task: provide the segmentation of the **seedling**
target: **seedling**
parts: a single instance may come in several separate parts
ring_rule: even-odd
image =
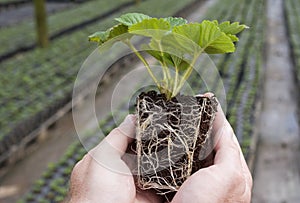
[[[201,22],[188,23],[186,19],[175,17],[155,18],[139,13],[129,13],[115,19],[119,23],[105,31],[97,32],[90,36],[88,40],[96,42],[101,46],[104,44],[112,46],[115,42],[120,41],[127,45],[143,63],[160,92],[151,91],[140,94],[137,99],[137,132],[135,145],[137,156],[137,182],[140,188],[145,189],[155,188],[161,194],[177,191],[184,181],[196,171],[209,164],[208,156],[212,150],[212,139],[209,139],[217,105],[215,97],[195,96],[185,96],[180,94],[181,89],[192,73],[195,65],[199,65],[198,60],[202,54],[220,54],[231,53],[235,51],[235,44],[238,40],[237,34],[248,27],[237,22],[232,23],[228,21],[220,23],[216,20],[212,21],[205,20]],[[142,36],[150,40],[141,46],[150,56],[155,58],[162,68],[162,77],[158,78],[154,73],[147,60],[138,50],[130,40],[135,36]]]
[[[185,82],[189,77],[197,60],[201,54],[205,53],[210,54],[217,54],[230,53],[235,51],[235,47],[234,42],[238,41],[237,34],[248,27],[244,25],[240,25],[238,22],[232,23],[226,21],[220,24],[216,20],[212,21],[205,20],[200,23],[187,23],[186,19],[174,17],[162,18],[153,18],[143,14],[137,13],[129,13],[115,19],[120,23],[105,31],[97,32],[90,36],[88,40],[96,42],[100,45],[110,40],[113,42],[121,41],[127,45],[138,57],[143,63],[161,93],[166,95],[168,100],[177,95]],[[150,55],[157,59],[161,65],[163,73],[162,81],[155,77],[147,60],[138,52],[136,47],[131,43],[130,38],[135,35],[143,36],[151,38],[150,44],[143,46]],[[170,71],[170,67],[175,68],[175,77],[171,77]],[[131,35],[123,35],[128,33]],[[191,57],[189,59],[187,55]]]

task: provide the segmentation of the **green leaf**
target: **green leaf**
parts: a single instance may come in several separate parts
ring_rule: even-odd
[[[235,35],[239,33],[245,29],[250,27],[247,26],[242,24],[241,26],[239,23],[239,22],[230,23],[229,21],[225,21],[218,25],[218,26],[222,32],[224,32],[226,34]]]
[[[189,24],[178,26],[173,29],[174,34],[166,37],[165,36],[164,43],[174,47],[174,49],[180,50],[184,53],[194,54],[195,53],[199,52],[201,48],[199,46],[200,33],[199,30],[199,23],[193,23]]]
[[[90,36],[88,40],[97,42],[101,45],[101,49],[109,48],[117,41],[122,41],[132,49],[132,50],[143,63],[147,69],[151,77],[154,81],[161,93],[166,93],[168,99],[178,94],[185,82],[192,73],[194,65],[198,62],[198,57],[204,52],[211,54],[216,54],[229,53],[235,51],[235,47],[234,42],[238,41],[236,34],[249,27],[245,25],[241,25],[237,22],[231,23],[228,21],[219,24],[217,20],[211,21],[206,20],[199,23],[195,23],[187,24],[186,20],[180,17],[154,18],[148,16],[140,13],[129,13],[115,19],[121,23],[103,32],[98,32]],[[150,37],[150,43],[144,46],[144,50],[154,57],[157,61],[161,62],[163,73],[161,81],[154,75],[146,59],[142,56],[134,45],[128,39],[136,35]],[[167,69],[175,67],[175,72],[171,72]]]
[[[159,61],[163,63],[164,62],[161,52],[159,51],[148,49],[146,49],[146,52],[152,56]]]
[[[160,42],[158,42],[154,40],[150,40],[152,41],[148,44],[150,45],[143,45],[143,49],[147,51],[147,53],[148,53],[159,61],[163,63],[165,63],[172,66],[172,67],[176,67],[180,70],[179,71],[186,69],[189,65],[188,63],[184,58],[183,54],[177,50],[170,47],[165,46],[161,44],[159,47],[159,43]],[[164,48],[160,52],[159,48],[160,47]]]
[[[218,21],[216,20],[212,20],[214,21],[210,21],[213,23],[217,26],[219,25]]]
[[[228,34],[226,35],[233,41],[231,42],[235,42],[239,41],[239,39],[236,35]]]
[[[150,19],[151,17],[147,15],[140,13],[129,13],[125,14],[119,17],[120,18],[116,18],[114,19],[124,25],[128,26],[128,27],[140,22],[144,20],[145,19]]]
[[[187,24],[187,20],[180,17],[168,17],[163,19],[170,23],[171,28],[185,24]]]
[[[183,71],[187,69],[189,67],[189,63],[185,60],[184,61],[183,57],[179,57],[175,55],[168,53],[164,52],[162,55],[162,52],[153,50],[146,50],[148,54],[149,54],[162,63],[165,63],[175,68],[176,67],[180,70],[178,71]]]
[[[130,35],[126,35],[124,34],[128,33],[128,27],[124,25],[120,24],[114,26],[113,27],[108,29],[109,30],[97,32],[89,36],[89,41],[97,42],[99,46],[106,42],[110,40],[112,45],[117,41],[118,41],[130,38],[132,36]]]
[[[181,57],[179,57],[176,55],[171,54],[170,56],[175,67],[177,67],[179,71],[185,71],[190,65],[190,63],[186,60],[185,60],[183,56]]]
[[[129,39],[133,36],[130,34],[128,34],[128,26],[126,26],[122,24],[119,24],[114,26],[108,30],[109,34],[109,38],[108,36],[107,41],[110,45],[108,45],[106,46],[111,46],[118,41],[123,41],[127,39]]]
[[[119,24],[114,26],[110,29],[109,30],[109,37],[107,38],[111,39],[115,37],[117,37],[123,34],[128,33],[128,26],[126,26],[122,24]]]
[[[172,62],[168,54],[166,53],[162,50],[160,52],[159,47],[159,43],[157,41],[151,40],[151,41],[148,46],[145,44],[142,46],[143,50],[146,50],[146,52],[155,58],[159,61],[163,63],[167,63],[171,65],[172,65]]]
[[[171,27],[169,22],[168,22],[163,19],[152,18],[150,19],[146,19],[140,22],[129,27],[129,33],[136,34],[149,37],[152,37],[156,39],[160,39],[166,32],[168,29],[169,31]]]
[[[173,32],[189,38],[202,48],[202,50],[209,54],[217,54],[234,52],[235,51],[235,47],[230,37],[220,30],[218,26],[213,22],[205,20],[201,23],[195,23],[178,26],[174,28]],[[185,46],[182,43],[181,41],[181,46]]]
[[[109,32],[107,31],[98,31],[100,32],[96,32],[88,37],[89,41],[96,42],[100,45],[106,41],[107,41],[107,40],[109,36]]]

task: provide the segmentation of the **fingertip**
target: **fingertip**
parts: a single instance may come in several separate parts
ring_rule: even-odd
[[[215,97],[215,95],[211,92],[207,92],[202,96],[209,97],[207,98]]]
[[[120,127],[117,127],[117,130],[121,132],[121,134],[122,134],[128,137],[128,138],[132,138],[132,140],[135,136],[135,132],[136,116],[134,114],[131,114],[127,115],[123,122],[118,126]]]
[[[228,122],[227,119],[226,121],[221,129],[220,128],[216,135],[217,139],[215,148],[216,154],[214,162],[216,164],[223,164],[227,166],[232,165],[232,164],[237,165],[241,160],[242,152],[239,144],[232,128]]]
[[[116,128],[110,132],[108,136],[106,138],[107,142],[108,142],[116,149],[121,150],[119,151],[123,153],[126,151],[128,144],[132,142],[135,136],[135,128],[136,116],[132,114],[128,114],[130,115],[127,115],[123,122]]]
[[[207,92],[203,94],[198,94],[195,96],[202,97],[206,97],[210,98],[216,96],[214,94],[210,92]]]
[[[135,124],[136,120],[136,115],[134,114],[129,114],[125,117],[124,121],[126,122],[126,121],[130,122],[129,121],[134,124]]]
[[[212,132],[215,136],[219,130],[220,131],[223,127],[227,120],[225,115],[218,100],[216,98],[217,104],[217,110],[215,114],[215,118],[213,122],[213,125]]]
[[[123,125],[128,125],[135,126],[136,120],[136,115],[132,114],[128,114],[120,125],[120,127]]]

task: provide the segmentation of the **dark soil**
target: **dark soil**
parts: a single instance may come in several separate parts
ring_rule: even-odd
[[[152,188],[156,190],[161,194],[166,194],[172,192],[176,192],[186,179],[201,168],[206,167],[212,164],[212,156],[207,156],[212,154],[213,149],[211,133],[212,125],[217,109],[217,102],[215,97],[189,96],[179,95],[168,101],[164,94],[159,94],[154,91],[140,94],[137,100],[137,113],[138,117],[137,130],[137,146],[136,150],[138,158],[138,185],[143,189],[148,189]]]

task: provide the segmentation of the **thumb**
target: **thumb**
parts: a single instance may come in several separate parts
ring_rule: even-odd
[[[104,167],[113,171],[123,173],[130,174],[130,171],[128,171],[128,168],[122,160],[121,162],[121,157],[124,155],[128,145],[133,139],[135,132],[135,115],[128,115],[125,119],[120,125],[120,126],[111,131],[102,142],[101,142],[94,148],[88,154],[93,158],[94,162],[92,163],[97,163]]]
[[[95,147],[92,151],[99,151],[97,152],[92,152],[94,153],[98,153],[100,151],[105,154],[109,155],[110,154],[114,154],[116,153],[121,157],[125,152],[129,143],[133,141],[133,138],[135,134],[135,116],[133,115],[128,115],[125,119],[120,125],[120,126],[112,130],[100,144]]]
[[[135,137],[135,123],[136,117],[133,115],[128,115],[125,119],[120,125],[120,126],[111,131],[107,136],[104,141],[108,143],[113,149],[118,151],[120,156],[122,156],[125,152],[127,148],[128,144],[132,142],[134,137]]]

